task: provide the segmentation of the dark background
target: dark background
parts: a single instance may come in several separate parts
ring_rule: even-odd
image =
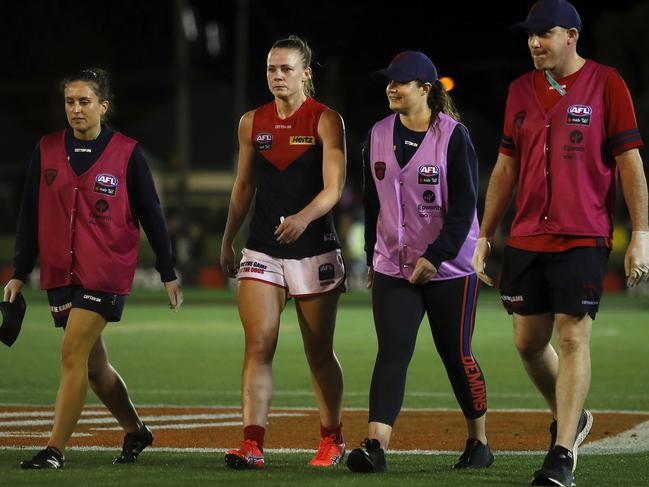
[[[237,9],[246,4],[232,0],[213,1],[183,0],[193,17],[197,35],[187,40],[187,69],[181,69],[177,59],[179,36],[188,37],[178,26],[180,0],[22,1],[3,5],[0,28],[0,234],[13,234],[26,166],[39,136],[66,126],[59,81],[70,71],[89,66],[105,67],[112,74],[116,112],[110,124],[141,142],[152,168],[165,179],[160,191],[169,213],[183,215],[190,208],[199,225],[212,233],[222,232],[227,194],[210,202],[173,196],[185,186],[172,184],[195,171],[208,172],[221,171],[227,188],[235,159],[237,122],[242,113],[272,99],[265,81],[265,61],[268,50],[275,40],[295,33],[307,39],[313,49],[316,97],[338,111],[346,121],[348,150],[348,192],[342,204],[343,211],[357,204],[361,180],[360,146],[371,124],[388,113],[383,82],[370,75],[388,64],[395,53],[405,49],[419,49],[430,55],[441,76],[451,76],[456,83],[452,96],[472,134],[481,164],[481,203],[499,143],[508,83],[532,66],[525,35],[512,31],[509,26],[525,18],[532,1],[498,2],[389,2],[385,7],[373,2],[331,1],[248,1],[247,15],[241,18],[248,34],[237,38]],[[577,50],[581,55],[617,67],[634,97],[640,130],[647,141],[649,126],[649,1],[616,1],[598,7],[594,1],[574,0],[584,25]],[[178,80],[186,79],[189,90],[189,132],[190,160],[184,160],[178,136]],[[237,58],[245,61],[247,73],[237,79]],[[208,49],[209,32],[215,33],[217,49]],[[12,257],[3,250],[2,262]],[[227,193],[221,184],[215,193]],[[236,53],[244,46],[242,58]]]

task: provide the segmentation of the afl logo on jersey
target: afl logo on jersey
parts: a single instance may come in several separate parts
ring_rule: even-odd
[[[418,172],[418,184],[439,184],[439,167],[434,165],[420,165]]]
[[[316,144],[314,136],[295,136],[295,135],[290,137],[289,141],[289,145],[314,145]]]
[[[115,196],[116,190],[118,183],[118,179],[114,175],[103,173],[96,176],[95,183],[93,191],[99,193],[110,196]]]
[[[257,134],[255,140],[255,144],[258,151],[271,150],[273,137],[271,133],[265,132]]]
[[[571,105],[567,111],[567,124],[589,125],[592,113],[592,107],[584,105]]]
[[[334,279],[335,275],[335,269],[333,263],[326,263],[320,265],[318,269],[319,279],[321,281],[326,281]]]

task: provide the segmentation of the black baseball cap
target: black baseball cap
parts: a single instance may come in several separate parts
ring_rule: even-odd
[[[438,78],[437,70],[432,62],[427,55],[419,51],[403,51],[395,56],[389,66],[385,69],[377,71],[377,73],[397,82],[405,83],[416,80],[426,83],[434,83]]]
[[[582,23],[578,13],[574,6],[569,2],[565,0],[539,0],[532,5],[525,21],[515,24],[514,28],[536,33],[546,32],[556,26],[562,27],[567,29],[574,28],[581,32]]]
[[[0,309],[2,313],[2,323],[0,326],[0,340],[6,345],[11,347],[16,340],[20,332],[22,323],[26,309],[26,303],[22,294],[18,294],[13,303],[6,301],[0,302]]]

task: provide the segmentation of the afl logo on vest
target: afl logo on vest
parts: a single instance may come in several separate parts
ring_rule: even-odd
[[[592,112],[592,108],[590,106],[582,105],[572,105],[568,108],[567,115],[567,119],[566,123],[574,125],[589,125],[591,117]]]
[[[273,137],[271,133],[264,132],[257,134],[255,140],[255,144],[258,151],[262,151],[271,150]]]
[[[96,176],[94,188],[94,192],[102,194],[109,196],[115,196],[118,183],[118,179],[114,176],[109,174],[104,173]]]
[[[418,174],[418,184],[439,184],[439,168],[434,165],[423,165],[419,167]]]

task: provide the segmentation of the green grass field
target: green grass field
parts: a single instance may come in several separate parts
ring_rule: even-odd
[[[169,313],[162,293],[137,293],[128,300],[122,323],[110,325],[104,334],[112,363],[126,380],[136,405],[238,406],[243,337],[232,292],[194,291],[186,293],[185,305],[180,314]],[[306,468],[307,453],[275,453],[265,472],[231,472],[224,468],[221,455],[202,453],[147,452],[138,465],[127,468],[110,466],[111,452],[68,450],[66,470],[54,472],[23,472],[16,462],[27,455],[22,451],[6,448],[0,451],[0,485],[94,486],[167,485],[232,485],[262,479],[262,485],[280,485],[307,482],[311,485],[387,485],[490,486],[525,485],[542,459],[542,455],[499,455],[493,467],[484,472],[460,473],[447,470],[455,456],[441,455],[390,455],[390,472],[385,476],[357,477],[342,467],[326,472]],[[647,359],[649,348],[649,300],[607,295],[595,324],[592,338],[593,382],[587,406],[591,409],[649,411],[649,371]],[[53,329],[43,293],[28,292],[29,309],[21,335],[12,349],[0,348],[0,404],[52,405],[58,385],[58,358],[62,333]],[[473,350],[485,373],[489,390],[490,409],[522,408],[545,409],[544,402],[527,379],[511,341],[511,321],[499,304],[496,294],[484,292],[480,300]],[[336,335],[336,350],[345,372],[345,406],[367,408],[367,395],[376,346],[368,294],[355,291],[342,297]],[[293,305],[289,305],[284,313],[274,369],[275,387],[273,406],[315,406]],[[442,365],[434,350],[429,329],[424,322],[410,369],[404,408],[457,408],[456,403]],[[578,486],[649,486],[648,452],[624,455],[585,455],[579,459]],[[97,404],[91,392],[87,402]]]

